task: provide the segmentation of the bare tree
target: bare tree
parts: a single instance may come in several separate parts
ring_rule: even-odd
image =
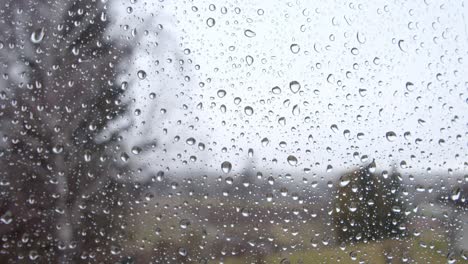
[[[129,187],[120,181],[129,167],[128,154],[122,152],[120,144],[121,132],[131,126],[131,121],[127,115],[128,105],[124,97],[127,84],[119,82],[119,74],[122,63],[128,60],[131,49],[122,41],[115,40],[108,35],[109,21],[105,1],[90,0],[72,1],[51,1],[5,0],[0,8],[0,58],[2,79],[0,83],[0,132],[2,139],[0,146],[0,193],[1,197],[0,212],[1,220],[0,231],[3,246],[0,252],[0,262],[16,262],[27,258],[42,262],[70,262],[77,258],[81,249],[93,247],[86,238],[99,233],[99,229],[87,221],[118,201],[104,201],[96,199],[101,193]]]

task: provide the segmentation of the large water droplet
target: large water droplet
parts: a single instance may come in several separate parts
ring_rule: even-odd
[[[295,156],[291,155],[290,154],[287,158],[287,160],[289,164],[289,165],[294,166],[296,166],[298,162],[297,158]]]
[[[210,17],[210,18],[207,19],[206,23],[209,27],[213,27],[215,24],[215,19]]]
[[[248,106],[244,108],[244,112],[247,116],[251,116],[254,112],[253,108],[249,106]]]
[[[232,168],[232,164],[230,162],[226,161],[221,164],[221,168],[224,173],[228,173],[230,172]]]
[[[395,132],[391,131],[390,131],[386,133],[386,139],[391,142],[392,142],[396,139],[396,135]]]
[[[141,80],[145,79],[147,75],[145,71],[141,70],[140,69],[137,73],[138,78]]]

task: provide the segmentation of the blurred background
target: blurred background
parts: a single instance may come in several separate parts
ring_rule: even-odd
[[[0,7],[0,263],[417,263],[465,263],[468,259],[468,130],[467,3],[462,1],[333,1],[318,3],[307,1],[203,1],[83,0],[79,1],[3,0]]]

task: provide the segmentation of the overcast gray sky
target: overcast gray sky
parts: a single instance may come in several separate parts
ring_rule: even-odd
[[[362,164],[362,155],[375,160],[378,167],[384,169],[394,163],[403,165],[401,171],[418,172],[429,169],[438,173],[451,169],[456,173],[467,173],[467,55],[468,39],[464,15],[468,10],[460,1],[355,1],[234,1],[193,1],[171,1],[163,3],[125,1],[115,7],[119,18],[116,31],[129,36],[134,28],[139,38],[136,63],[128,68],[133,80],[131,88],[136,106],[142,113],[136,121],[146,121],[146,126],[139,125],[133,133],[142,133],[147,137],[157,138],[160,146],[150,155],[140,160],[154,170],[169,169],[182,175],[188,171],[213,171],[221,173],[221,162],[230,161],[233,167],[232,174],[238,173],[246,166],[254,166],[257,170],[296,173],[306,170],[322,175],[332,166],[331,174]],[[148,76],[141,81],[137,78],[138,70],[144,70]],[[291,166],[286,159],[291,155],[297,158],[297,165]],[[387,132],[395,132],[396,138],[386,139]],[[187,144],[188,137],[197,140],[194,145]],[[123,16],[129,7],[133,8],[132,14]],[[249,158],[248,149],[253,149],[254,156]],[[204,150],[199,150],[198,143],[206,145]],[[150,99],[150,93],[156,93],[156,98]],[[125,32],[123,27],[127,23],[130,28]],[[261,143],[267,137],[269,145]]]

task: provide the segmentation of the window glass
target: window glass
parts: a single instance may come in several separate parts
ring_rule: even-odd
[[[0,263],[462,263],[468,261],[468,144],[467,140],[468,40],[466,1],[303,1],[221,1],[75,0],[65,1],[3,0],[0,9]]]

